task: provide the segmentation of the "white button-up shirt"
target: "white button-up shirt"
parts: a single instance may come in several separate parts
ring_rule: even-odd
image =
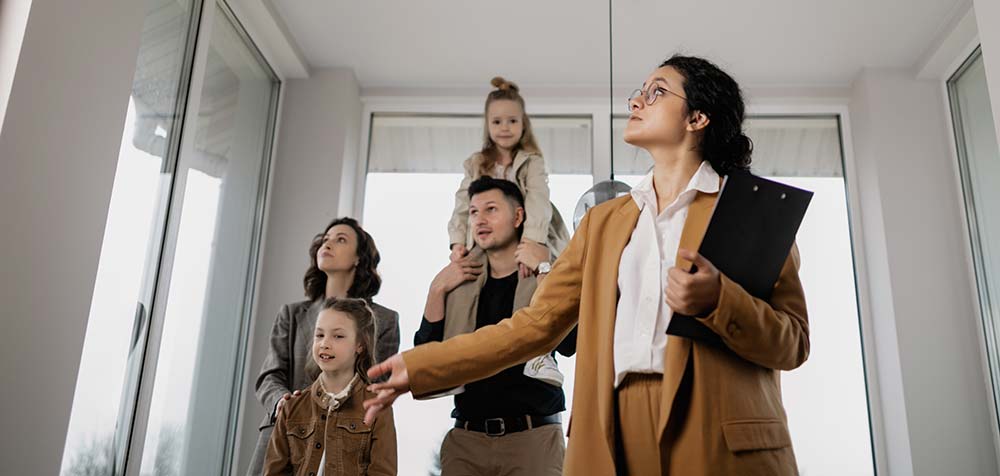
[[[658,205],[651,171],[630,193],[640,211],[639,218],[620,260],[618,282],[619,294],[614,336],[615,387],[617,387],[628,373],[662,373],[664,368],[664,354],[667,343],[666,330],[673,312],[666,303],[667,271],[674,266],[681,236],[690,204],[698,192],[713,193],[720,191],[719,176],[707,161],[703,161],[683,192],[657,216]]]

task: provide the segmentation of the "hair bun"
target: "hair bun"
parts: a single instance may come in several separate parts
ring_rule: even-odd
[[[518,87],[515,83],[508,81],[502,77],[498,76],[492,79],[490,83],[494,87],[501,91],[506,90],[512,90],[516,92],[520,89]]]

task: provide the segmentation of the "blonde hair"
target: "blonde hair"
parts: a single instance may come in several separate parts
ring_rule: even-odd
[[[519,88],[516,84],[498,76],[491,79],[491,85],[495,88],[487,96],[484,108],[484,138],[481,153],[483,160],[480,165],[480,175],[490,175],[498,160],[498,153],[496,145],[492,140],[489,133],[489,122],[488,111],[491,104],[499,100],[509,100],[515,102],[521,106],[523,129],[522,134],[513,152],[515,154],[520,151],[539,153],[539,149],[534,137],[529,117],[526,112],[524,99],[519,93]]]
[[[371,383],[367,375],[367,370],[375,364],[374,353],[375,338],[376,334],[374,313],[364,299],[352,298],[328,298],[323,303],[321,311],[331,310],[347,315],[354,323],[356,327],[356,341],[362,344],[363,350],[356,357],[354,368],[366,385]],[[305,365],[307,379],[314,380],[319,377],[321,370],[314,360],[315,356],[311,355]]]

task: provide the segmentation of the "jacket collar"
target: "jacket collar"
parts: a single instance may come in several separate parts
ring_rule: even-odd
[[[336,399],[327,393],[322,384],[321,377],[318,377],[310,387],[309,391],[312,402],[324,411],[332,411],[356,406],[356,402],[364,399],[352,398],[359,393],[364,392],[366,386],[359,375],[356,373],[343,395],[337,394]]]
[[[512,168],[516,173],[525,162],[532,156],[537,154],[533,152],[527,152],[523,150],[519,150],[516,154],[512,163]]]
[[[709,194],[717,193],[721,186],[720,178],[708,161],[702,161],[699,167],[689,181],[685,188],[678,196],[674,203],[669,205],[667,209],[680,207],[680,205],[691,201],[698,192]],[[658,203],[653,183],[653,172],[651,171],[629,192],[641,212],[648,205],[654,210],[654,215],[658,214]]]
[[[463,283],[449,293],[446,299],[444,336],[445,340],[458,335],[473,332],[476,328],[479,295],[490,273],[487,254],[476,246],[470,252],[470,256],[483,266],[483,271],[476,280]],[[537,279],[534,275],[522,279],[518,274],[518,283],[515,291],[513,312],[528,305],[537,287]]]

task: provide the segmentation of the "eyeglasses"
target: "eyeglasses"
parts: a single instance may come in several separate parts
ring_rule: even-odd
[[[662,96],[666,93],[669,93],[687,101],[686,97],[654,83],[651,83],[646,90],[636,89],[631,93],[627,99],[627,111],[630,115],[632,112],[632,101],[637,99],[640,97],[644,97],[646,106],[654,104],[658,97]]]

